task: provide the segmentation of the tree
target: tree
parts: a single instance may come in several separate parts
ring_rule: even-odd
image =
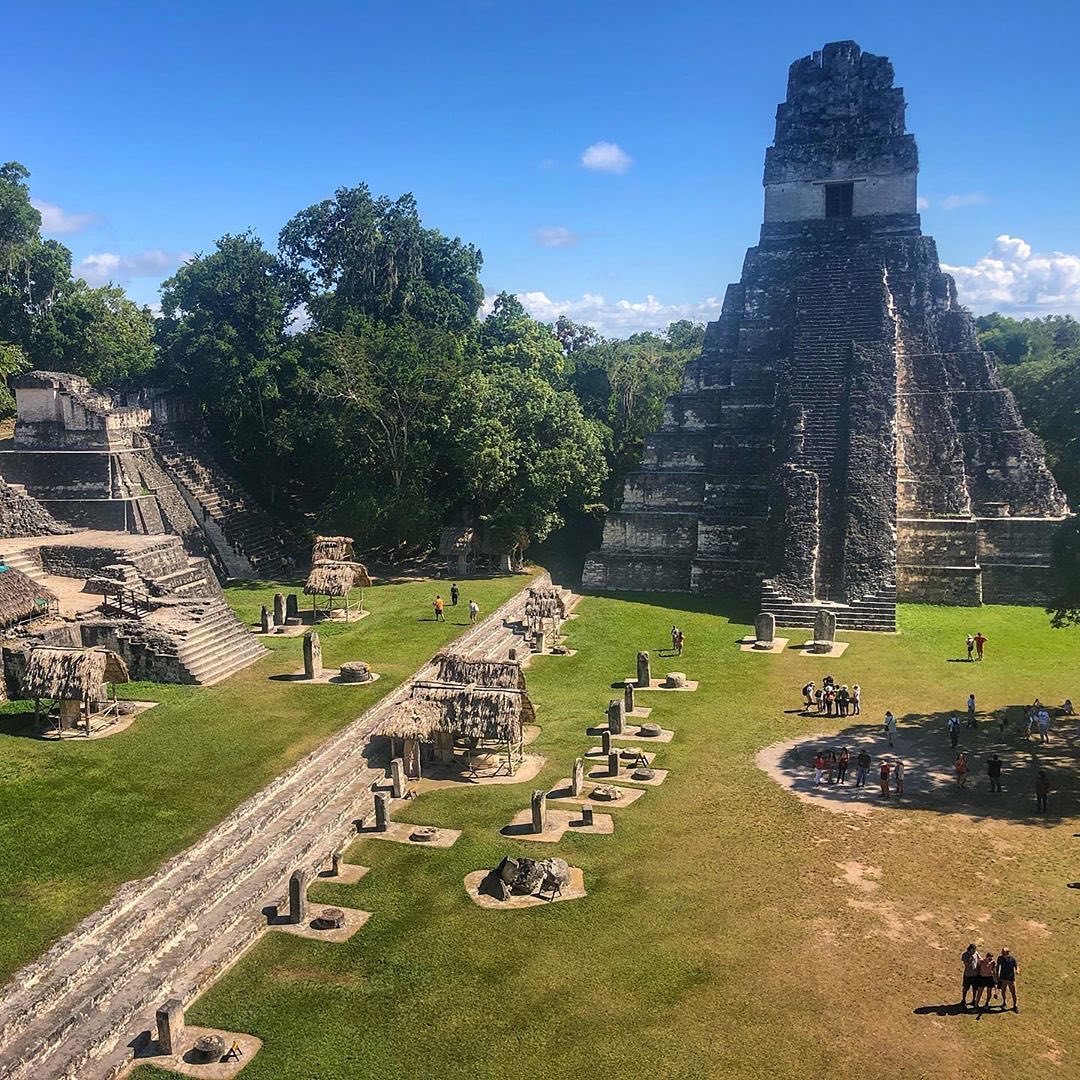
[[[258,470],[282,450],[283,431],[272,421],[283,381],[291,376],[295,345],[287,335],[298,290],[291,273],[252,233],[222,236],[212,253],[195,256],[162,285],[162,316],[159,329],[165,370],[172,383],[200,401],[210,427],[239,460]]]
[[[600,425],[585,418],[573,393],[552,388],[537,372],[512,368],[473,372],[456,398],[453,451],[475,516],[505,534],[527,533],[533,540],[543,540],[564,521],[566,513],[577,510],[598,495],[607,473]]]
[[[1057,530],[1053,543],[1051,565],[1054,582],[1054,593],[1045,610],[1052,616],[1051,624],[1059,628],[1080,624],[1080,516],[1074,516],[1065,520]]]
[[[502,291],[496,298],[491,312],[480,326],[480,347],[485,367],[492,371],[508,368],[535,373],[552,385],[560,388],[564,386],[568,366],[563,346],[552,328],[532,318],[515,295]]]
[[[422,324],[460,331],[471,327],[484,294],[478,278],[483,258],[476,247],[422,226],[413,195],[373,198],[365,183],[353,188],[339,188],[333,196],[298,213],[281,230],[278,247],[286,263],[304,277],[308,306],[318,328],[341,329],[353,314],[386,321],[405,315]]]

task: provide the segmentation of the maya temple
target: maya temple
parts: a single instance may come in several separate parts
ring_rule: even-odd
[[[790,66],[786,99],[777,109],[774,144],[766,150],[764,216],[759,243],[746,253],[740,282],[728,286],[720,317],[708,326],[701,356],[687,365],[681,389],[667,402],[662,428],[647,438],[641,470],[627,480],[622,505],[605,523],[602,548],[585,562],[584,585],[597,589],[672,590],[708,595],[733,590],[753,599],[785,625],[810,625],[821,606],[830,606],[841,628],[893,630],[896,600],[964,605],[1042,602],[1048,592],[1050,536],[1069,509],[1044,460],[1041,444],[1023,425],[1011,393],[1000,383],[993,358],[980,349],[972,315],[958,304],[954,282],[940,268],[935,242],[921,232],[917,204],[918,155],[915,139],[905,128],[905,102],[889,61],[848,41],[832,43]]]

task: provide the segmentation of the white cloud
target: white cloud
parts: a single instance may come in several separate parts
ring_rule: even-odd
[[[690,319],[696,322],[706,322],[716,318],[721,311],[722,298],[708,298],[697,302],[666,304],[649,294],[641,302],[622,299],[610,301],[601,295],[585,293],[581,298],[573,300],[552,300],[542,290],[516,294],[517,298],[534,318],[546,323],[552,323],[561,315],[565,315],[576,323],[593,326],[603,335],[615,337],[624,337],[637,332],[649,330],[656,331],[663,330],[670,322],[682,319]],[[481,315],[490,313],[496,296],[487,294]]]
[[[988,311],[993,309],[1023,313],[1080,312],[1080,256],[1059,252],[1037,253],[1022,239],[1001,234],[996,240],[990,252],[971,266],[941,266],[955,279],[961,301],[977,310]]]
[[[924,196],[917,196],[917,210],[921,211],[930,208],[930,200]]]
[[[122,284],[136,278],[151,277],[165,277],[192,256],[189,252],[172,253],[157,249],[148,249],[133,255],[124,255],[108,252],[90,254],[80,261],[74,270],[74,276],[84,278],[92,287],[110,283]]]
[[[581,163],[585,168],[595,171],[610,172],[620,174],[625,173],[633,163],[633,159],[616,143],[599,141],[586,148],[581,155]]]
[[[31,204],[40,212],[42,219],[42,231],[49,234],[58,235],[66,235],[80,232],[99,219],[99,215],[92,213],[75,213],[67,211],[56,205],[41,200],[31,199]]]
[[[311,315],[305,303],[300,303],[289,312],[285,333],[291,335],[299,334],[309,329],[312,323]]]
[[[565,226],[545,226],[533,230],[533,236],[536,243],[543,247],[560,248],[576,246],[580,241],[581,237],[579,233]]]
[[[947,211],[971,206],[984,205],[990,202],[989,197],[984,193],[976,191],[962,194],[952,194],[945,197],[940,201],[941,208]]]

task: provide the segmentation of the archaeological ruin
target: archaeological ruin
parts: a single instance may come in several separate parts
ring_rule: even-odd
[[[905,101],[889,60],[843,40],[791,65],[786,100],[778,106],[774,144],[766,152],[764,221],[757,246],[747,250],[741,280],[728,287],[720,317],[708,327],[701,355],[686,366],[681,390],[668,400],[661,429],[647,437],[641,471],[627,479],[622,506],[606,520],[602,548],[585,563],[584,584],[594,589],[668,590],[710,595],[731,590],[755,599],[783,625],[813,626],[817,609],[828,605],[842,629],[893,630],[896,600],[966,605],[1042,602],[1048,592],[1050,536],[1069,508],[1046,465],[1040,442],[1024,427],[1011,394],[1000,381],[992,358],[979,347],[973,317],[958,302],[954,282],[941,270],[934,240],[921,232],[916,189],[918,158],[914,136],[905,131]]]

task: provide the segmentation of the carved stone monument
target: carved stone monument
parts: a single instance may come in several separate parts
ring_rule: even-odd
[[[608,730],[604,730],[601,734],[601,745],[602,753],[606,755],[611,753],[612,749],[612,743],[611,732]]]
[[[273,625],[271,615],[267,607],[264,604],[261,608],[260,621],[260,628],[262,633],[267,634],[271,632]]]
[[[293,618],[299,618],[298,596],[294,592],[286,595],[286,604],[285,613],[286,619]]]
[[[771,648],[775,638],[776,619],[772,613],[762,612],[755,618],[755,645],[760,648]]]
[[[282,626],[285,622],[285,602],[284,595],[280,593],[275,593],[273,601],[273,622],[275,626]]]
[[[637,687],[648,689],[651,685],[651,665],[649,652],[645,651],[640,651],[637,655]]]
[[[582,795],[584,783],[584,764],[583,759],[579,757],[574,763],[571,781],[571,794],[575,797]]]
[[[298,869],[291,874],[288,885],[288,921],[293,924],[301,924],[306,918],[308,874],[304,869]]]
[[[624,729],[624,710],[625,708],[623,699],[610,699],[607,711],[607,722],[609,732],[613,735],[618,735],[623,733]]]
[[[531,799],[531,824],[533,833],[543,833],[547,826],[547,796],[545,790],[539,789],[533,791]]]
[[[336,848],[331,855],[331,876],[336,877],[340,876],[344,853],[341,848]]]
[[[627,679],[624,685],[624,713],[628,714],[633,713],[635,706],[635,684],[633,680]]]
[[[381,791],[375,793],[374,798],[375,824],[375,831],[384,832],[388,831],[390,817],[389,812],[390,794]]]
[[[823,608],[816,612],[814,624],[814,641],[819,642],[826,642],[831,643],[835,640],[836,624],[836,616],[832,611]]]
[[[157,1041],[160,1053],[164,1055],[180,1054],[183,1050],[185,1029],[185,1017],[182,1002],[177,998],[171,998],[156,1010],[156,1023]]]
[[[323,675],[323,667],[320,637],[315,629],[306,633],[303,638],[303,655],[305,676],[309,679],[317,679]]]
[[[608,754],[608,774],[613,777],[618,777],[620,770],[620,756],[617,751],[613,751]]]
[[[393,758],[390,764],[392,791],[392,796],[399,799],[404,797],[406,784],[405,767],[403,758]]]

